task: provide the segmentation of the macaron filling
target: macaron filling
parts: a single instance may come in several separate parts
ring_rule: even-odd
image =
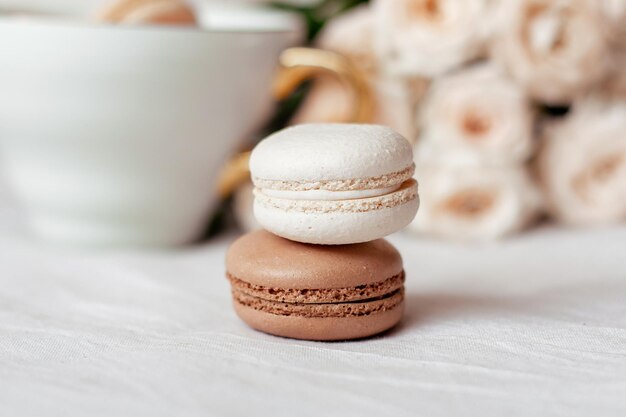
[[[339,317],[368,315],[394,308],[403,301],[405,273],[401,272],[389,278],[379,282],[351,287],[318,289],[298,288],[277,288],[254,285],[227,274],[232,286],[233,297],[236,303],[257,310],[278,315],[312,317]]]
[[[297,303],[334,303],[368,299],[383,296],[398,290],[403,287],[405,276],[403,271],[385,280],[371,284],[366,284],[352,287],[315,289],[303,288],[298,289],[292,288],[279,288],[256,285],[241,280],[228,273],[227,277],[231,283],[233,290],[259,298],[280,302]]]
[[[275,189],[260,189],[260,192],[268,196],[282,199],[301,200],[310,200],[333,201],[355,199],[366,198],[380,196],[393,192],[400,188],[401,184],[388,187],[371,189],[357,190],[332,191],[321,189],[316,189],[305,191],[277,190]]]
[[[252,296],[233,289],[233,297],[235,302],[245,307],[271,314],[283,316],[295,316],[311,318],[328,318],[335,317],[340,318],[366,316],[391,310],[399,306],[404,301],[404,289],[401,288],[391,293],[376,298],[340,303],[290,303],[268,300]]]
[[[405,204],[418,198],[418,189],[416,180],[410,179],[401,184],[396,190],[389,193],[378,196],[353,199],[337,200],[323,200],[305,199],[301,200],[291,199],[283,199],[269,196],[265,194],[263,190],[255,188],[254,193],[256,200],[256,204],[287,212],[324,213],[351,213],[368,212],[396,207]]]
[[[399,171],[373,177],[369,177],[348,179],[333,179],[317,180],[295,179],[291,180],[287,179],[282,180],[264,179],[254,175],[252,179],[256,188],[261,190],[269,195],[269,190],[276,191],[287,191],[291,192],[308,191],[323,191],[336,192],[377,190],[371,195],[380,195],[387,190],[397,186],[412,178],[415,170],[415,164],[411,165]]]

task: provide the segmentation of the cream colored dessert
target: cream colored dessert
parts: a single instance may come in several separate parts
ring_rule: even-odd
[[[360,244],[332,246],[312,245],[295,242],[274,235],[266,231],[257,231],[241,237],[229,249],[226,261],[227,276],[231,283],[234,308],[242,320],[255,329],[278,336],[311,340],[343,340],[367,337],[389,329],[400,321],[404,308],[404,272],[401,256],[392,245],[382,239]]]
[[[364,242],[381,238],[399,230],[411,222],[419,206],[417,183],[412,177],[415,169],[411,144],[403,137],[385,126],[345,124],[307,124],[286,129],[272,135],[260,143],[253,151],[250,162],[255,197],[254,212],[259,223],[266,229],[280,236],[300,242],[319,244],[346,244]]]

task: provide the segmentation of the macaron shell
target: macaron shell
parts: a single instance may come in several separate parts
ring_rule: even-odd
[[[278,315],[257,310],[235,302],[234,307],[238,316],[252,328],[273,335],[296,339],[323,341],[331,341],[357,339],[375,335],[393,327],[401,320],[404,310],[404,301],[392,309],[365,316],[331,317],[311,317]]]
[[[380,283],[403,272],[403,262],[400,254],[390,243],[383,239],[352,245],[326,246],[305,244],[285,239],[262,229],[245,235],[236,240],[229,249],[226,258],[226,267],[227,273],[237,279],[253,285],[271,288],[296,289],[338,289]]]
[[[338,202],[281,200],[269,198],[255,198],[254,213],[257,220],[262,227],[275,234],[291,240],[306,243],[329,245],[360,243],[378,239],[399,231],[412,221],[419,209],[419,199],[415,179],[406,182],[402,189],[390,194],[366,199],[346,200]],[[412,198],[404,198],[397,205],[393,205],[393,197],[406,192],[408,187]],[[385,204],[388,200],[392,204]],[[356,207],[351,211],[352,206]]]
[[[412,146],[404,137],[387,127],[376,125],[354,124],[304,124],[281,130],[271,135],[256,146],[251,155],[250,167],[253,178],[264,180],[283,181],[309,181],[342,180],[375,177],[404,170],[413,164]]]

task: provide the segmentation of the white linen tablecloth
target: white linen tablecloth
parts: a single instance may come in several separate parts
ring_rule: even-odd
[[[398,235],[391,238],[406,258],[408,308],[402,325],[381,337],[356,342],[318,343],[283,339],[255,332],[238,320],[232,309],[228,285],[224,277],[223,259],[230,236],[200,246],[172,252],[123,251],[94,253],[50,247],[30,239],[20,224],[21,214],[5,197],[0,202],[0,416],[282,416],[615,416],[626,416],[626,227],[582,231],[543,229],[495,245],[468,247]]]

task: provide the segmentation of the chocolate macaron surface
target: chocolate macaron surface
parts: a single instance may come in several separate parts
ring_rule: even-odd
[[[381,239],[361,244],[330,246],[309,245],[288,240],[264,231],[258,231],[241,237],[229,249],[226,261],[227,276],[231,283],[235,310],[242,320],[255,329],[268,333],[285,337],[310,340],[343,340],[367,337],[389,329],[400,321],[404,307],[404,274],[402,260],[397,250],[386,241]]]
[[[414,170],[412,147],[404,137],[385,126],[350,124],[310,124],[296,126],[277,132],[264,140],[253,150],[250,161],[250,169],[255,188],[254,214],[263,227],[273,233],[291,240],[315,244],[347,244],[365,242],[384,237],[401,229],[412,221],[419,207],[417,183],[413,178]]]

